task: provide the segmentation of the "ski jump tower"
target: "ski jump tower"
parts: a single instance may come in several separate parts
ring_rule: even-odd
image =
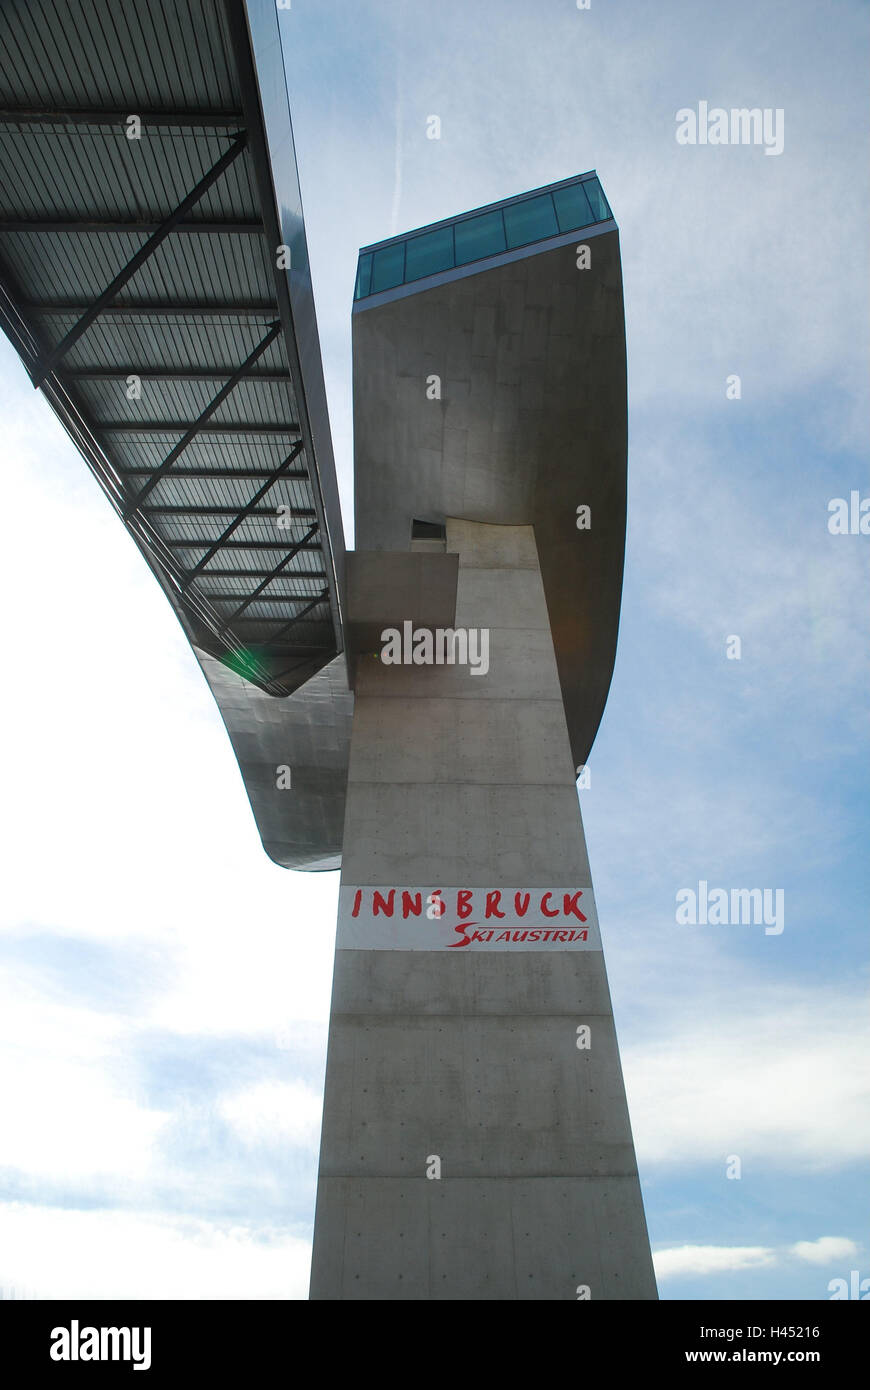
[[[224,717],[267,854],[288,869],[342,869],[311,1289],[313,1300],[548,1300],[655,1299],[656,1292],[575,782],[602,716],[615,654],[624,552],[626,484],[625,342],[618,232],[594,172],[366,248],[359,257],[353,316],[357,550],[345,555],[275,0],[136,0],[135,23],[119,24],[117,0],[10,0],[0,50],[0,158],[7,175],[0,239],[0,321],[31,378],[64,424],[176,611]]]
[[[625,344],[618,234],[598,179],[591,173],[368,247],[360,254],[353,317],[356,551],[349,554],[344,630],[354,703],[311,1294],[314,1299],[654,1299],[656,1292],[576,786],[602,715],[614,662],[624,553],[626,462]]]

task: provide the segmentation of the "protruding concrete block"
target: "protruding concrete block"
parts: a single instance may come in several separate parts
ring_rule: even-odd
[[[380,649],[382,632],[388,628],[401,629],[409,621],[415,629],[451,628],[455,624],[459,559],[457,554],[418,552],[352,551],[347,554],[346,632],[350,683],[355,684],[356,657],[361,653],[375,653]]]

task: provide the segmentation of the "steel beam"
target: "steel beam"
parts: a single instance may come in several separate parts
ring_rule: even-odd
[[[234,538],[224,543],[224,550],[286,550],[287,540],[238,540]],[[161,537],[162,543],[172,549],[207,549],[213,542],[213,537],[206,538],[186,539]],[[323,546],[318,542],[306,544],[300,548],[304,551],[320,553]],[[319,573],[318,571],[299,571],[295,573],[311,575]]]
[[[265,317],[274,318],[277,308],[274,301],[200,302],[156,301],[133,301],[104,305],[101,316],[136,317],[154,315],[160,317],[204,318],[245,317],[256,318]],[[22,312],[34,313],[53,317],[74,314],[79,315],[88,309],[89,305],[80,301],[59,300],[51,302],[25,301],[19,305]]]
[[[197,420],[188,427],[181,439],[132,500],[125,508],[125,518],[140,505],[161,479],[172,467],[175,461],[202,429],[211,416],[231,393],[253,363],[265,352],[281,331],[280,321],[271,325],[265,338],[254,348],[245,361],[206,407]],[[216,426],[224,432],[240,432],[237,428]]]
[[[197,381],[224,380],[236,370],[235,366],[182,368],[174,369],[168,366],[154,367],[131,366],[61,369],[62,376],[68,380],[124,380],[131,375],[136,375],[143,380],[168,381]],[[292,382],[292,375],[285,369],[264,369],[248,373],[248,380],[256,382]]]
[[[205,573],[197,576],[198,581],[216,579],[261,579],[265,576],[263,569],[233,569],[211,568]],[[294,571],[285,570],[281,577],[288,580],[315,579],[323,576],[317,571]],[[285,596],[291,599],[308,597],[308,595],[293,595],[289,594]],[[204,589],[199,589],[202,594],[207,595],[208,591]],[[241,594],[236,597],[245,597]]]
[[[0,233],[13,234],[51,234],[55,233],[90,234],[151,234],[159,230],[163,224],[158,221],[137,220],[63,219],[43,219],[0,220]],[[264,230],[262,222],[254,220],[198,221],[189,219],[178,222],[173,229],[176,233],[261,235]]]
[[[141,109],[134,112],[115,109],[20,107],[2,107],[0,111],[0,126],[47,125],[57,124],[90,125],[109,127],[116,125],[124,126],[132,113],[140,117],[143,126],[158,125],[166,127],[196,127],[222,129],[243,125],[242,111],[202,109],[176,110]]]
[[[177,469],[174,476],[179,479],[226,479],[230,480],[253,479],[264,479],[272,476],[272,470],[266,467],[260,468],[231,469],[214,467]],[[116,470],[120,477],[148,477],[151,471],[147,466],[139,467],[123,467]],[[307,470],[287,472],[284,476],[285,480],[307,481],[309,477]]]
[[[271,642],[278,642],[285,633],[289,631],[310,612],[320,604],[329,601],[329,590],[325,589],[315,598],[276,634],[272,635]],[[285,670],[273,679],[280,680],[281,676],[290,673]]]
[[[249,601],[264,604],[281,604],[286,605],[300,602],[311,596],[307,594],[279,594],[272,595],[261,594]],[[237,603],[241,599],[248,601],[248,596],[242,593],[223,592],[206,590],[200,590],[202,596],[207,598],[210,603]],[[233,619],[228,619],[228,625],[232,625],[233,621],[248,621],[262,623],[284,622],[284,614],[274,616],[252,617]]]
[[[145,515],[164,516],[195,516],[205,518],[216,516],[228,516],[233,518],[233,526],[236,526],[249,517],[264,518],[274,521],[277,514],[277,508],[254,509],[243,505],[239,507],[226,506],[180,505],[171,504],[166,506],[149,505],[140,509]],[[316,516],[314,508],[295,508],[287,506],[285,513],[294,518],[308,518]]]
[[[74,344],[99,315],[104,305],[113,300],[124,286],[149,258],[185,215],[200,199],[244,150],[247,143],[247,133],[243,131],[234,138],[230,147],[161,224],[157,230],[114,278],[110,284],[53,349],[39,366],[34,377],[34,385],[38,386],[63,358]]]
[[[250,434],[283,436],[299,432],[299,425],[294,422],[218,422],[200,426],[199,419],[195,421],[118,421],[94,422],[96,432],[128,434],[150,434],[200,433],[229,435],[250,433]]]
[[[257,504],[280,478],[286,476],[287,471],[304,446],[301,440],[282,463],[257,491],[242,511],[237,513],[220,538],[200,560],[184,581],[184,588],[199,574],[244,520],[249,516],[268,515],[274,519],[275,511],[257,511]],[[290,516],[307,516],[314,515],[313,509],[290,509]]]
[[[273,580],[279,576],[293,559],[310,541],[319,528],[319,523],[315,522],[301,539],[288,552],[273,570],[245,600],[222,626],[221,631],[231,626],[253,602],[255,602]]]

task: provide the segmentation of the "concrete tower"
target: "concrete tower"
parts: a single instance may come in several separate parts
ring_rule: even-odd
[[[353,318],[357,551],[349,553],[345,627],[350,679],[355,691],[311,1293],[313,1299],[650,1299],[656,1292],[575,780],[600,722],[613,667],[623,566],[626,444],[625,351],[618,234],[596,177],[589,174],[362,251]]]

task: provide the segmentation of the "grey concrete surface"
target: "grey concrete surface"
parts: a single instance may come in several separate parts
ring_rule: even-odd
[[[372,922],[372,949],[347,949],[340,921],[332,1003],[311,1290],[314,1300],[576,1300],[581,1285],[593,1300],[657,1297],[602,951],[598,949],[385,949]],[[469,625],[489,626],[493,661],[485,677],[459,667],[407,667],[360,661],[349,770],[342,888],[392,884],[430,890],[450,885],[509,890],[544,884],[581,886],[588,904],[592,888],[547,607],[532,527],[490,526],[447,518],[447,549],[459,557],[457,608]],[[590,1027],[590,1048],[579,1050],[577,1028]],[[427,1177],[435,1156],[441,1163],[441,1177]],[[408,934],[426,930],[414,920]]]
[[[591,1299],[625,1300],[650,1298],[650,1275],[636,1263],[632,1228],[643,1227],[643,1212],[636,1179],[575,1177],[541,1181],[534,1178],[487,1178],[432,1181],[407,1179],[365,1180],[344,1177],[321,1179],[322,1201],[354,1211],[354,1220],[345,1228],[333,1226],[321,1232],[323,1263],[343,1271],[330,1298],[395,1301],[552,1301],[556,1296],[577,1298],[580,1285],[590,1289]],[[396,1255],[401,1250],[426,1250],[427,1260],[413,1261]],[[553,1268],[561,1271],[560,1292],[554,1293]],[[481,1244],[487,1249],[487,1261],[481,1265]]]
[[[392,627],[400,629],[404,621],[411,621],[412,627],[441,628],[452,626],[455,620],[458,567],[457,556],[444,553],[410,552],[370,552],[355,550],[347,554],[347,593],[345,607],[345,637],[350,685],[355,686],[357,654],[361,652],[373,653],[379,650],[382,630]]]
[[[386,302],[358,301],[353,314],[356,545],[364,549],[407,550],[412,519],[442,522],[448,517],[508,525],[533,525],[575,768],[586,762],[604,708],[615,656],[624,557],[627,435],[625,335],[618,231],[576,236],[576,244],[589,243],[592,267],[578,270],[574,241],[506,264],[480,267],[476,274]],[[577,529],[577,506],[591,507],[591,530]],[[439,377],[441,399],[429,399],[427,384],[432,376]]]

